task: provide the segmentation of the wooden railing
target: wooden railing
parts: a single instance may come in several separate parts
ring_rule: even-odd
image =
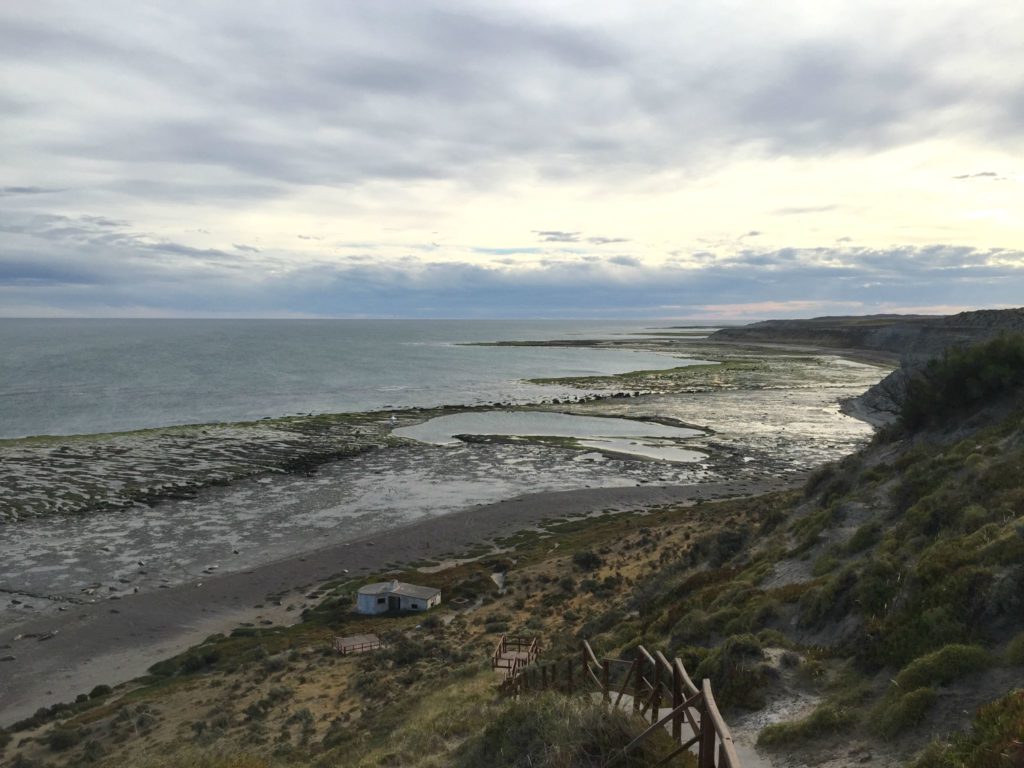
[[[505,680],[514,680],[524,668],[533,663],[538,659],[540,652],[540,645],[539,638],[531,638],[519,636],[508,637],[503,633],[491,657],[491,664],[492,670],[505,669]]]
[[[383,648],[383,644],[379,639],[363,641],[356,643],[345,643],[343,638],[335,637],[333,645],[335,651],[339,652],[340,654],[345,655]]]
[[[532,691],[552,689],[570,693],[585,691],[599,693],[603,701],[610,706],[627,708],[650,723],[648,727],[605,765],[613,765],[661,729],[668,729],[678,746],[658,760],[655,765],[666,764],[683,753],[696,749],[699,768],[742,768],[736,753],[731,734],[718,709],[708,680],[703,680],[698,688],[678,658],[671,662],[660,652],[650,653],[640,646],[633,660],[598,659],[588,642],[583,640],[580,659],[570,657],[559,662],[543,663],[520,669],[506,677],[501,689],[513,696]]]

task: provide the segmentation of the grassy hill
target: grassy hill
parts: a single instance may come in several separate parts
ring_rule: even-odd
[[[276,766],[424,766],[487,765],[578,766],[598,764],[643,728],[638,722],[588,701],[551,694],[512,702],[501,697],[486,660],[501,631],[541,635],[547,660],[578,653],[579,638],[589,638],[599,654],[626,656],[639,644],[681,657],[695,677],[708,677],[734,731],[780,764],[847,765],[869,755],[876,765],[906,764],[922,768],[1010,768],[1024,761],[1024,338],[1006,337],[943,358],[920,370],[908,390],[903,419],[859,452],[816,472],[801,490],[752,498],[556,522],[501,542],[501,552],[432,573],[409,569],[397,577],[442,587],[449,606],[428,616],[360,618],[350,612],[354,582],[319,587],[320,604],[293,627],[244,627],[155,666],[150,677],[38,715],[0,735],[4,758],[13,765]],[[390,643],[386,651],[339,658],[329,650],[331,636],[376,631]],[[648,765],[649,755],[639,752],[631,764]],[[505,574],[504,592],[490,577]]]

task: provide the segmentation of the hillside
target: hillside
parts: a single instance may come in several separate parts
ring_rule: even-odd
[[[311,593],[320,603],[293,627],[247,627],[153,667],[151,677],[44,712],[0,735],[11,765],[298,766],[575,766],[601,764],[644,726],[585,698],[549,694],[512,701],[500,696],[487,660],[501,632],[541,636],[544,661],[565,660],[586,637],[600,654],[625,658],[640,644],[682,658],[696,677],[708,677],[751,766],[911,765],[917,768],[1012,768],[1024,761],[1024,336],[991,341],[920,368],[905,392],[904,416],[860,451],[815,473],[802,489],[751,498],[563,521],[498,542],[499,550],[445,567],[412,564],[388,574],[443,588],[448,605],[431,616],[359,618],[350,609],[355,582],[323,585]],[[332,635],[375,631],[390,643],[386,651],[339,658],[329,648]],[[622,765],[652,765],[652,757],[640,751]]]

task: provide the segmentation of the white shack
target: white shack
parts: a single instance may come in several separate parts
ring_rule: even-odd
[[[357,594],[357,612],[364,614],[378,614],[394,611],[423,611],[441,604],[441,594],[439,589],[393,581],[373,583],[360,588]]]

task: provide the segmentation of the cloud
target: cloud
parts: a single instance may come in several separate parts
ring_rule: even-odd
[[[975,219],[900,230],[941,210],[960,210],[965,187],[938,184],[926,197],[901,193],[964,168],[1011,167],[1024,141],[1024,74],[1018,37],[1024,6],[970,3],[841,4],[813,14],[794,3],[593,4],[485,3],[474,0],[397,0],[387,3],[295,2],[287,12],[256,3],[241,14],[232,5],[111,2],[0,4],[0,67],[19,74],[0,87],[0,154],[6,161],[0,227],[6,306],[139,308],[148,313],[231,312],[328,314],[424,312],[595,312],[705,303],[734,304],[811,299],[891,302],[898,291],[932,305],[999,302],[1020,280],[996,245],[1012,243],[1012,228]],[[954,176],[961,181],[1003,180],[992,170]],[[975,204],[985,211],[1020,207],[1015,199]],[[535,221],[563,222],[566,229],[544,229],[522,236]],[[926,245],[947,240],[970,243],[969,249]]]
[[[115,184],[144,183],[161,196],[186,197],[202,177],[208,195],[281,195],[288,185],[353,185],[376,179],[409,180],[449,179],[481,186],[501,185],[512,167],[543,177],[625,178],[672,168],[700,166],[722,145],[802,154],[860,147],[892,147],[951,131],[990,135],[996,125],[1011,144],[1022,137],[1015,102],[1006,98],[1021,81],[1007,65],[1000,81],[982,76],[972,57],[985,54],[948,46],[956,16],[942,26],[922,24],[912,15],[850,10],[811,35],[795,15],[786,26],[755,8],[728,16],[712,5],[680,11],[637,9],[623,17],[596,13],[586,22],[569,14],[464,2],[334,3],[312,0],[293,6],[285,20],[271,8],[252,7],[242,16],[227,6],[206,6],[183,12],[171,4],[108,6],[89,14],[43,6],[0,13],[0,61],[20,67],[22,83],[9,98],[23,104],[41,138],[21,130],[25,171],[38,153],[119,170]],[[996,53],[1016,14],[992,8],[988,43]],[[155,164],[181,170],[156,177],[143,171]],[[964,66],[936,66],[940,53]],[[723,30],[710,42],[699,30],[710,27]],[[771,37],[761,33],[765,21],[774,24]]]
[[[0,187],[0,197],[7,197],[50,194],[65,191],[58,188],[51,188],[36,186],[8,186],[6,187]]]
[[[837,210],[840,206],[833,204],[828,205],[806,206],[793,206],[778,208],[772,211],[773,214],[786,216],[793,215],[800,215],[829,212]]]
[[[776,314],[875,311],[894,306],[987,306],[1016,303],[1024,292],[1024,251],[945,245],[876,249],[856,247],[751,249],[729,254],[705,251],[702,260],[651,265],[631,255],[572,254],[527,261],[513,258],[482,264],[455,258],[433,262],[414,255],[349,254],[341,258],[264,249],[259,252],[206,248],[160,239],[104,217],[73,217],[8,214],[0,218],[0,231],[9,247],[0,252],[0,302],[4,314],[120,314],[132,308],[149,316],[263,315],[469,317],[700,316],[734,310],[737,317]]]
[[[533,230],[542,242],[548,242],[575,243],[585,242],[592,245],[605,245],[629,242],[629,238],[613,237],[593,236],[583,237],[582,233],[577,231],[547,230]]]
[[[995,172],[988,171],[979,173],[955,175],[951,178],[958,180],[980,179],[1001,180],[1006,180],[1006,177]]]
[[[642,267],[643,263],[640,259],[631,256],[621,255],[619,256],[615,256],[608,259],[608,263],[637,268]]]
[[[534,232],[543,242],[552,242],[575,243],[580,242],[580,233],[556,230],[534,230]]]

